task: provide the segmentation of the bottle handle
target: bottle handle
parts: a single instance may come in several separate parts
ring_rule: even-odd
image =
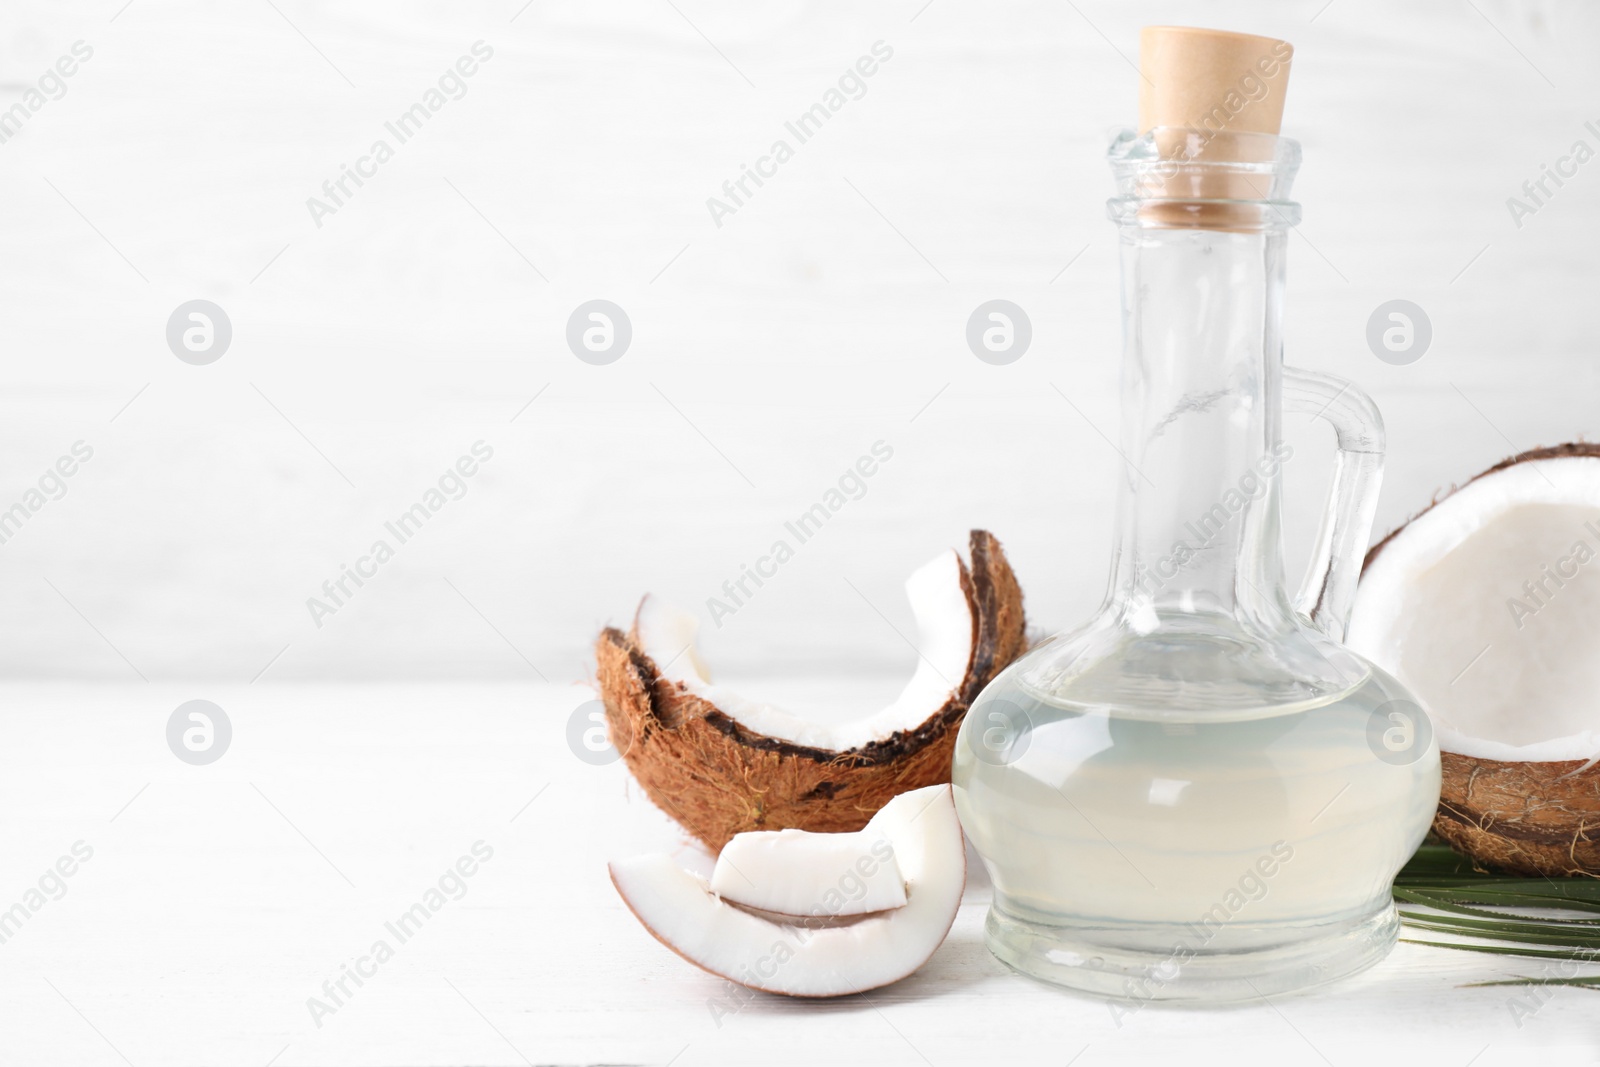
[[[1285,367],[1283,385],[1285,410],[1308,414],[1331,423],[1337,435],[1337,451],[1329,503],[1325,511],[1307,572],[1295,602],[1295,609],[1307,618],[1313,626],[1336,641],[1343,641],[1353,607],[1355,593],[1376,509],[1384,464],[1385,432],[1381,415],[1371,398],[1355,384],[1334,376]]]

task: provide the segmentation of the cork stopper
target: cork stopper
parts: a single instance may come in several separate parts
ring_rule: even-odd
[[[1270,161],[1281,124],[1294,48],[1286,42],[1266,37],[1191,27],[1153,26],[1141,31],[1139,134],[1152,134],[1159,157],[1173,164],[1153,177],[1143,192],[1153,200],[1194,201],[1260,201],[1268,199],[1267,184],[1247,167],[1229,168],[1228,164],[1248,165]],[[1152,203],[1139,213],[1148,225],[1249,231],[1259,213],[1242,204]]]
[[[1288,42],[1266,37],[1190,27],[1152,26],[1141,30],[1140,68],[1141,72],[1139,131],[1141,135],[1156,127],[1177,127],[1208,132],[1279,134],[1293,51]]]

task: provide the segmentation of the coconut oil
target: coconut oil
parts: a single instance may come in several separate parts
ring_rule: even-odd
[[[1328,982],[1377,963],[1394,944],[1399,926],[1389,892],[1394,876],[1423,838],[1438,802],[1441,763],[1425,711],[1398,682],[1341,645],[1382,476],[1384,430],[1375,406],[1352,383],[1284,367],[1282,326],[1288,232],[1299,216],[1289,193],[1300,148],[1271,131],[1221,132],[1163,125],[1118,137],[1111,150],[1122,273],[1122,482],[1108,596],[1089,621],[1022,656],[989,684],[965,715],[952,765],[959,815],[995,886],[985,935],[992,952],[1018,970],[1039,978],[1133,1001],[1247,999]],[[1282,476],[1304,464],[1282,436],[1285,409],[1324,419],[1338,435],[1331,498],[1300,594],[1291,600],[1285,581],[1279,516]],[[1283,52],[1284,42],[1162,27],[1145,33],[1147,50],[1172,62],[1145,82],[1177,92],[1197,69],[1214,69],[1223,86],[1256,51]],[[1044,476],[1040,494],[1060,491]]]
[[[1130,1000],[1241,998],[1318,984],[1366,966],[1388,951],[1399,927],[1389,894],[1393,875],[1417,847],[1431,819],[1432,807],[1413,800],[1439,791],[1438,755],[1425,718],[1394,679],[1372,667],[1342,692],[1304,702],[1184,707],[1178,691],[1139,707],[1114,707],[1038,692],[1025,683],[1026,663],[990,686],[972,709],[954,758],[955,801],[967,831],[995,886],[987,939],[999,958],[1037,976]]]

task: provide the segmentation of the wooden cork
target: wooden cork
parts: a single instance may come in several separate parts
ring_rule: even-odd
[[[1262,162],[1271,159],[1275,146],[1271,138],[1279,134],[1293,53],[1292,45],[1274,38],[1191,27],[1153,26],[1141,31],[1139,133],[1153,133],[1160,157],[1175,163],[1148,183],[1140,195],[1153,200],[1192,201],[1259,201],[1269,198],[1266,183],[1260,174],[1232,173],[1205,164]],[[1139,213],[1147,225],[1250,231],[1260,210],[1252,207],[1169,203],[1148,205]]]
[[[1210,132],[1279,134],[1294,48],[1286,42],[1266,37],[1190,27],[1154,26],[1141,30],[1140,64],[1141,74],[1139,133],[1143,134],[1156,127],[1179,127]]]

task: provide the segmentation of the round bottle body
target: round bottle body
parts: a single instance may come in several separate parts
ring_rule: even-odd
[[[1439,790],[1439,754],[1425,715],[1399,682],[1375,667],[1343,692],[1290,705],[1185,709],[1176,689],[1153,708],[1091,706],[1031,689],[1024,680],[1040,650],[1014,664],[983,691],[965,718],[954,756],[955,798],[964,828],[988,870],[995,890],[987,931],[989,946],[1005,963],[1042,979],[1128,999],[1241,999],[1324,983],[1372,965],[1392,947],[1399,928],[1390,893],[1394,876],[1420,843],[1433,817]]]

